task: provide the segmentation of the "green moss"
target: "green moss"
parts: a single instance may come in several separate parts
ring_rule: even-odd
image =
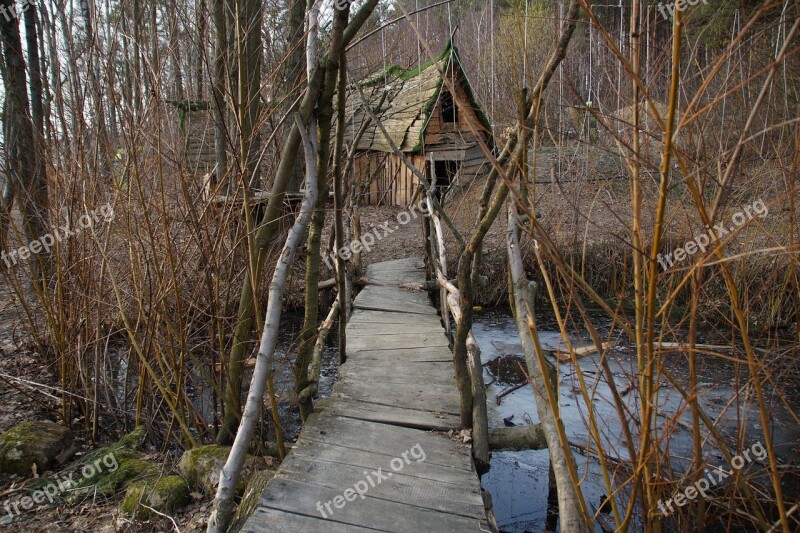
[[[159,475],[160,469],[152,463],[132,457],[117,458],[117,469],[102,469],[103,465],[101,462],[101,469],[90,476],[74,476],[76,483],[72,492],[76,496],[89,492],[110,497],[123,489],[130,483],[140,480],[149,480]],[[80,475],[81,469],[77,472]]]
[[[230,451],[230,447],[211,444],[188,450],[184,453],[176,467],[192,488],[201,490],[208,494],[214,494],[219,480],[219,474],[227,459]],[[248,456],[245,463],[242,474],[236,488],[237,495],[242,494],[246,488],[247,478],[255,470],[256,458],[252,456]]]
[[[67,491],[61,492],[59,496],[72,501],[79,499],[89,493],[111,497],[133,480],[155,478],[161,472],[158,467],[141,459],[141,455],[138,451],[142,444],[147,433],[143,427],[139,427],[113,444],[96,450],[82,457],[65,468],[63,472],[55,476],[39,479],[30,485],[33,490],[53,483],[62,488],[65,479],[71,480],[71,488]]]
[[[154,514],[148,507],[160,512],[172,512],[187,505],[190,500],[190,488],[181,476],[171,475],[154,480],[133,482],[129,485],[124,499],[121,506],[121,510],[124,514],[148,517]]]
[[[73,435],[69,429],[53,422],[47,421],[31,421],[21,423],[0,435],[0,472],[31,476],[34,463],[39,473],[51,469],[60,464],[72,454],[73,448]]]

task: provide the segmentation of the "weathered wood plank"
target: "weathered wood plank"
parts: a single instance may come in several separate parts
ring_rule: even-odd
[[[431,305],[427,298],[427,294],[412,298],[407,298],[400,299],[397,294],[391,291],[391,287],[370,287],[368,288],[385,289],[382,291],[377,291],[363,292],[356,297],[355,302],[357,307],[363,308],[367,305],[378,305],[387,309],[393,312],[403,312],[402,309],[426,310],[425,314],[437,312]]]
[[[368,482],[367,476],[376,482],[374,487],[367,485],[367,494],[372,497],[448,513],[481,519],[483,508],[479,492],[465,480],[434,480],[406,475],[405,470],[417,464],[412,458],[409,465],[402,459],[392,467],[390,463],[381,463],[371,472],[358,464],[364,462],[361,452],[351,452],[351,458],[345,459],[346,463],[338,462],[331,462],[301,454],[293,454],[286,458],[278,475],[297,481],[311,483],[336,490],[351,488],[359,481]],[[388,478],[380,481],[380,475]],[[355,464],[348,464],[352,460]]]
[[[428,317],[423,315],[394,313],[384,313],[383,317],[373,317],[374,322],[362,321],[348,324],[347,329],[348,336],[362,336],[367,334],[390,335],[405,335],[423,333],[430,335],[436,335],[445,336],[439,317]],[[360,310],[355,310],[356,313],[370,311]],[[391,319],[396,316],[396,320]]]
[[[424,262],[420,257],[411,257],[409,258],[405,258],[375,263],[368,265],[368,271],[399,269],[418,269],[424,271],[425,267]]]
[[[444,347],[449,347],[449,341],[442,333],[436,334],[404,334],[373,336],[354,336],[348,339],[348,344],[347,349],[348,353],[360,351],[380,349],[385,350],[393,350],[398,349],[413,350],[417,348]]]
[[[316,517],[322,515],[317,506],[318,502],[325,512],[325,504],[331,501],[329,517],[341,523],[363,526],[370,528],[401,533],[417,533],[421,531],[430,531],[459,533],[463,531],[478,531],[480,520],[450,514],[367,496],[352,502],[345,502],[341,509],[334,507],[333,498],[342,496],[345,486],[340,490],[323,487],[310,483],[299,482],[288,479],[276,477],[269,484],[259,503],[260,506]]]
[[[403,366],[397,365],[396,361],[381,360],[377,361],[368,361],[353,359],[338,368],[340,375],[346,375],[355,377],[366,376],[388,376],[392,375],[412,377],[416,379],[427,379],[433,377],[437,378],[442,377],[448,379],[454,376],[453,364],[449,362],[411,362]]]
[[[315,404],[316,408],[326,414],[411,428],[440,431],[447,431],[460,427],[460,417],[456,414],[412,409],[408,408],[367,403],[339,398],[324,398]]]
[[[390,302],[375,298],[373,299],[363,299],[354,303],[354,307],[358,309],[372,310],[399,313],[405,313],[436,316],[436,312],[433,308],[415,304]]]
[[[359,298],[372,297],[394,299],[403,303],[412,303],[425,306],[432,308],[430,299],[427,292],[415,292],[405,289],[397,287],[387,286],[369,285],[362,290],[356,298],[357,301]],[[383,276],[390,273],[375,272],[375,277],[383,281]]]
[[[386,387],[392,389],[406,389],[416,387],[422,380],[427,384],[439,386],[445,389],[450,388],[455,383],[453,374],[439,373],[425,375],[421,373],[407,374],[399,374],[396,370],[388,375],[379,371],[369,372],[352,367],[347,370],[340,370],[338,382],[342,383],[342,387],[349,383],[359,385],[368,382],[377,387]]]
[[[362,450],[355,452],[351,449],[331,443],[313,442],[304,442],[298,444],[293,451],[310,459],[318,458],[324,461],[351,465],[359,467],[363,473],[363,469],[374,469],[381,468],[385,470],[389,469],[392,458],[380,453]],[[453,485],[467,485],[466,494],[479,493],[479,489],[474,483],[473,473],[467,470],[429,463],[424,455],[425,461],[417,463],[409,453],[410,464],[404,463],[402,474],[431,481],[439,481]]]
[[[351,317],[348,327],[355,327],[367,324],[409,324],[437,326],[441,327],[441,319],[437,316],[428,316],[413,314],[407,314],[369,310],[363,310],[355,309]]]
[[[244,533],[262,533],[268,531],[274,531],[284,533],[305,533],[319,531],[334,533],[372,533],[379,530],[357,526],[352,524],[344,524],[331,519],[326,519],[301,515],[264,507],[257,507],[240,531]]]
[[[404,348],[389,351],[376,349],[376,348],[354,351],[348,345],[348,360],[386,360],[388,357],[401,363],[418,362],[445,362],[452,361],[452,354],[447,347],[440,346],[421,348],[408,349]]]
[[[334,416],[324,416],[311,415],[299,438],[298,443],[303,440],[333,444],[357,450],[379,453],[391,458],[396,457],[418,443],[425,450],[428,463],[451,467],[474,472],[469,447],[444,435],[414,429]]]
[[[438,410],[448,412],[453,414],[460,413],[460,409],[456,396],[446,396],[443,392],[444,387],[440,387],[435,391],[430,391],[435,386],[430,384],[428,388],[408,389],[409,384],[401,389],[396,390],[388,384],[382,384],[382,386],[358,384],[349,381],[348,386],[345,390],[341,386],[333,385],[333,396],[385,405],[401,405],[416,409],[424,409],[436,404]]]

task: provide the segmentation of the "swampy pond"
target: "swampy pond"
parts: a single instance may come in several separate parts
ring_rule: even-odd
[[[490,471],[482,477],[482,486],[491,493],[496,521],[501,531],[511,533],[553,531],[557,510],[548,505],[548,487],[549,459],[547,450],[512,452],[493,452]],[[474,333],[481,349],[487,393],[490,427],[500,427],[506,424],[528,424],[538,422],[533,392],[529,385],[501,397],[499,404],[495,398],[526,379],[518,364],[524,364],[515,321],[506,310],[495,309],[474,315]],[[754,401],[742,393],[738,403],[734,400],[736,393],[747,380],[746,369],[715,357],[706,357],[698,361],[700,387],[699,402],[707,414],[717,421],[717,428],[733,443],[741,428],[746,444],[750,445],[764,438]],[[592,406],[605,447],[623,462],[628,458],[617,413],[611,400],[610,389],[598,369],[599,356],[595,354],[579,360],[589,389],[594,389]],[[688,466],[692,453],[691,413],[678,392],[664,379],[659,385],[659,411],[670,416],[658,418],[659,428],[663,429],[669,418],[675,418],[672,437],[667,441],[667,449],[674,472],[683,472]],[[559,402],[567,437],[572,444],[589,446],[586,417],[587,411],[571,362],[559,365]],[[766,392],[772,413],[770,430],[779,461],[797,461],[800,429],[774,391],[769,387]],[[581,486],[587,505],[595,512],[607,493],[596,456],[573,451],[580,477],[587,476]],[[635,353],[620,334],[610,336],[615,343],[609,362],[618,392],[630,391],[636,371]],[[545,351],[564,347],[552,318],[537,317],[540,340]],[[688,369],[682,354],[666,355],[665,365],[680,379],[688,376]],[[708,465],[726,465],[722,454],[709,443],[705,448]],[[608,319],[597,317],[594,322],[601,334],[607,335],[610,330]],[[577,332],[571,337],[574,345],[587,344],[589,340],[585,333]],[[634,394],[626,394],[624,398],[630,410],[635,412]],[[641,524],[636,520],[632,528],[640,530]],[[797,405],[797,398],[786,400]]]
[[[492,495],[493,511],[500,530],[507,533],[554,531],[557,527],[557,506],[550,489],[548,450],[511,452],[492,452],[491,470],[481,478],[482,486]],[[515,322],[506,308],[477,311],[474,317],[474,333],[481,350],[487,394],[490,427],[538,423],[533,392],[529,385],[525,385],[524,362]],[[721,433],[733,443],[741,431],[748,445],[761,440],[763,434],[755,404],[746,391],[735,402],[736,394],[748,380],[746,366],[714,357],[703,357],[698,362],[700,386],[699,402],[708,415],[712,417]],[[585,450],[592,448],[587,429],[587,410],[571,362],[559,366],[559,402],[567,437],[572,445],[579,475],[584,477],[581,487],[590,511],[596,511],[607,493],[597,457]],[[691,412],[680,395],[666,380],[661,380],[659,395],[659,430],[672,423],[671,434],[664,447],[674,472],[684,472],[692,456]],[[295,440],[301,429],[299,412],[290,399],[293,380],[291,362],[297,348],[297,339],[302,326],[302,314],[284,312],[277,351],[278,368],[276,386],[280,399],[280,413],[287,439]],[[592,406],[606,451],[611,450],[615,461],[625,462],[628,458],[617,413],[612,403],[608,385],[598,369],[599,356],[595,354],[580,358],[580,365],[592,395]],[[800,429],[772,388],[767,383],[765,391],[771,410],[771,432],[777,457],[785,464],[797,461]],[[618,392],[630,391],[636,371],[635,351],[620,334],[609,334],[611,323],[598,315],[593,320],[600,333],[615,343],[608,360]],[[338,359],[334,327],[323,357],[320,396],[329,396],[336,378]],[[564,347],[552,317],[537,317],[541,344],[546,351]],[[688,383],[688,369],[683,355],[677,353],[665,355],[665,365],[674,375]],[[724,456],[709,442],[705,447],[707,464],[716,466],[725,465]],[[194,390],[195,399],[204,398],[209,420],[213,420],[213,400],[210,391]],[[589,339],[585,332],[575,331],[571,335],[574,345],[588,344]],[[635,394],[625,394],[624,399],[632,413],[636,411]],[[271,428],[264,426],[262,440],[275,440]],[[791,405],[800,405],[796,398],[783,398]],[[638,517],[632,525],[632,530],[641,530]],[[719,339],[701,338],[701,342]],[[628,500],[623,493],[618,499]],[[202,383],[199,374],[195,383]]]

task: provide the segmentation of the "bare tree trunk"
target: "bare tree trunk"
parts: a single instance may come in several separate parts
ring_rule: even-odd
[[[31,4],[24,14],[30,83],[31,109],[33,128],[40,146],[39,151],[43,154],[44,128],[43,81],[39,50],[39,26],[37,5]],[[42,172],[40,179],[44,179],[44,167],[36,172]]]
[[[26,80],[26,67],[16,18],[0,16],[0,38],[3,46],[6,117],[8,121],[6,144],[7,162],[12,195],[19,198],[26,242],[34,241],[46,232],[47,224],[47,185],[44,174],[44,168],[32,120]],[[34,283],[42,282],[47,270],[50,254],[43,250],[32,259]],[[1,0],[0,5],[9,11],[14,4],[13,0]],[[4,206],[5,212],[11,206]]]
[[[207,58],[208,20],[208,9],[206,0],[200,0],[196,10],[196,22],[198,30],[198,36],[196,48],[195,79],[196,86],[195,92],[197,100],[203,100],[204,96],[204,87],[203,66]]]
[[[291,130],[283,148],[281,160],[264,217],[256,233],[254,241],[256,255],[254,280],[249,276],[245,276],[239,304],[238,315],[228,366],[228,375],[226,384],[223,423],[217,436],[217,442],[221,444],[229,444],[232,440],[239,422],[239,412],[241,383],[247,351],[247,344],[253,329],[254,317],[253,312],[254,286],[259,286],[260,274],[271,243],[278,229],[278,222],[283,211],[283,199],[294,162],[300,140],[300,133],[295,125]],[[321,68],[310,81],[304,100],[300,107],[301,120],[309,120],[320,93],[323,72]]]
[[[257,166],[260,147],[260,137],[258,125],[261,100],[260,96],[261,72],[262,15],[261,0],[237,0],[238,18],[237,40],[239,64],[238,70],[238,105],[240,133],[240,157],[243,162],[241,170],[245,173],[243,182],[250,189],[262,187],[261,176]]]
[[[319,294],[317,289],[321,259],[320,248],[320,238],[325,219],[325,206],[328,196],[327,178],[330,155],[330,147],[333,110],[333,99],[336,89],[343,52],[337,57],[329,55],[324,67],[325,75],[320,103],[317,109],[319,125],[319,140],[317,162],[317,174],[320,178],[319,194],[307,242],[305,312],[303,329],[300,336],[300,345],[294,366],[297,394],[308,386],[308,366],[313,355],[314,343],[319,321]],[[309,19],[309,36],[307,50],[308,54],[307,61],[308,65],[313,65],[316,57],[316,30],[318,13],[313,7]],[[313,404],[310,398],[304,398],[299,405],[303,421],[313,412]],[[341,18],[348,10],[336,10],[337,17]]]
[[[289,37],[288,44],[291,49],[287,64],[286,95],[286,101],[294,101],[291,95],[300,87],[306,72],[306,59],[304,43],[305,35],[304,27],[306,7],[306,0],[291,0],[289,15]],[[288,192],[299,192],[302,181],[302,159],[298,156],[288,188]]]
[[[299,130],[295,125],[290,131],[285,141],[274,183],[266,210],[256,232],[254,242],[256,254],[254,279],[245,275],[238,311],[228,369],[233,365],[239,365],[238,374],[229,371],[228,380],[240,383],[244,369],[242,363],[246,358],[247,343],[253,328],[254,317],[253,310],[254,286],[258,285],[263,265],[271,243],[277,230],[278,222],[281,215],[284,196],[289,182],[300,142]],[[345,28],[346,20],[335,17],[332,32],[329,54],[336,57],[354,37],[358,30],[376,7],[378,0],[369,0],[359,10],[350,23]],[[333,92],[321,96],[323,78],[327,69],[317,68],[310,79],[303,100],[300,105],[300,116],[303,121],[308,121],[318,101],[331,101]],[[239,401],[238,394],[226,385],[225,410],[223,423],[216,440],[222,444],[230,443],[238,425],[239,415]],[[331,83],[335,83],[335,76]]]
[[[143,0],[133,0],[133,31],[134,35],[133,60],[133,75],[128,80],[134,84],[133,98],[134,106],[134,113],[137,120],[141,119],[142,108],[143,104],[142,87],[142,53],[141,49],[143,41],[142,28],[142,17],[143,19],[142,4]]]
[[[110,139],[116,142],[118,135],[118,115],[117,102],[114,95],[115,91],[111,90],[108,97],[109,103],[108,129]],[[106,18],[106,39],[109,44],[108,54],[112,65],[116,63],[119,42],[112,40],[112,16],[108,15]],[[116,79],[115,72],[115,68],[109,68],[107,71],[107,85],[112,88],[115,87]],[[112,13],[110,0],[105,0],[105,13]],[[119,15],[124,19],[124,12]]]
[[[170,48],[169,53],[173,64],[174,88],[175,92],[174,99],[179,100],[186,98],[182,69],[183,63],[181,59],[179,35],[179,23],[177,11],[177,7],[173,4],[168,4],[167,8],[170,20],[169,24]]]
[[[253,145],[258,146],[257,121],[259,109],[261,14],[259,0],[235,0],[235,13],[226,20],[235,27],[228,27],[227,35],[233,35],[232,39],[236,44],[236,61],[230,61],[234,71],[230,77],[231,82],[237,89],[231,93],[238,96],[234,105],[237,117],[239,157],[237,174],[244,192],[245,219],[247,226],[248,274],[245,278],[246,287],[258,286],[259,250],[256,240],[252,237],[253,223],[247,199],[250,189],[261,180],[257,167],[257,155],[253,150]],[[224,444],[231,441],[241,410],[241,391],[246,351],[246,338],[242,338],[243,343],[239,345],[234,344],[229,362],[225,391],[224,420],[217,440]],[[244,311],[251,317],[244,337],[248,337],[252,328],[255,301],[251,294],[246,304],[252,308]],[[221,155],[218,151],[218,162]]]
[[[110,140],[107,133],[103,93],[100,78],[99,66],[95,62],[95,48],[98,47],[94,30],[94,17],[88,0],[80,0],[81,12],[84,20],[85,40],[86,67],[94,102],[95,115],[94,119],[97,130],[96,139],[101,157],[100,163],[102,175],[109,180],[111,176],[112,162]]]
[[[334,200],[335,250],[339,250],[346,245],[347,239],[344,221],[344,199],[345,177],[343,166],[347,163],[343,161],[344,149],[345,112],[346,100],[347,70],[346,55],[342,53],[337,90],[337,126],[333,158]],[[346,354],[346,327],[350,314],[350,286],[345,258],[336,252],[336,272],[337,288],[341,311],[341,317],[338,323],[338,354]]]
[[[483,240],[497,215],[508,192],[507,183],[503,182],[493,196],[491,192],[497,177],[501,175],[500,168],[502,163],[509,172],[508,156],[512,165],[527,156],[527,146],[519,143],[517,134],[511,136],[497,163],[490,173],[481,200],[481,207],[475,229],[459,258],[457,275],[462,322],[457,325],[454,341],[454,362],[461,395],[461,409],[462,423],[468,424],[472,405],[472,395],[466,386],[469,382],[467,370],[467,336],[472,327],[473,305],[473,288],[478,277],[473,276],[473,267],[476,256],[480,251]],[[558,41],[531,94],[531,106],[521,127],[530,128],[538,116],[539,102],[553,75],[566,54],[567,48],[575,29],[580,10],[580,0],[571,0],[567,12],[567,16],[562,25]]]
[[[214,72],[212,87],[215,134],[215,176],[217,185],[227,176],[228,165],[226,143],[227,145],[227,131],[225,121],[227,107],[225,92],[225,79],[227,44],[227,36],[225,12],[225,0],[212,0],[214,13],[213,17],[215,42],[214,47],[214,58],[213,62]]]
[[[274,355],[281,315],[282,297],[289,269],[293,261],[299,244],[306,231],[317,196],[316,149],[311,140],[312,135],[304,132],[304,126],[298,123],[298,130],[302,136],[305,150],[307,175],[306,191],[300,212],[288,236],[275,269],[269,292],[269,299],[261,341],[242,420],[228,458],[220,474],[220,479],[207,529],[207,533],[225,533],[233,515],[235,490],[246,457],[250,439],[261,410],[261,405],[267,382],[274,373],[275,367]],[[315,127],[313,120],[310,129]]]
[[[579,532],[585,529],[584,511],[586,507],[578,487],[577,471],[559,414],[556,386],[546,375],[544,368],[549,364],[545,359],[537,338],[532,336],[533,322],[533,294],[535,285],[529,283],[525,276],[520,249],[518,219],[512,205],[509,209],[508,236],[507,241],[508,255],[514,290],[512,296],[515,302],[517,326],[536,402],[537,413],[547,441],[551,464],[558,490],[559,512],[561,530],[567,532]]]
[[[47,48],[49,59],[50,80],[52,84],[53,98],[55,101],[56,114],[60,124],[62,131],[66,132],[68,129],[64,108],[64,87],[61,80],[61,64],[56,50],[57,46],[54,17],[50,16],[47,11],[44,4],[40,4],[41,14],[41,22],[46,36]]]

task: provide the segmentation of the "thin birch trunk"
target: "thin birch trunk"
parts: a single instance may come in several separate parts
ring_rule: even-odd
[[[297,125],[291,128],[284,144],[279,165],[267,207],[255,235],[254,242],[257,255],[255,265],[254,280],[249,276],[245,276],[239,303],[236,326],[234,332],[233,345],[229,358],[229,370],[234,365],[240,366],[236,373],[229,372],[228,382],[225,393],[225,410],[223,423],[217,436],[217,442],[224,445],[230,442],[239,422],[239,398],[236,383],[241,380],[244,369],[239,364],[246,359],[247,343],[253,328],[254,318],[253,309],[254,289],[259,283],[263,266],[271,243],[278,228],[278,222],[281,215],[284,197],[296,160],[298,148],[301,140]],[[335,15],[328,55],[337,58],[355,36],[377,5],[378,0],[368,0],[347,24],[347,12],[336,12],[342,16]],[[325,69],[317,68],[309,79],[307,89],[300,106],[301,119],[306,121],[310,119],[312,113],[318,102],[332,101],[333,92],[322,94]]]
[[[282,299],[290,266],[294,260],[297,249],[308,226],[313,208],[317,199],[316,148],[298,117],[297,122],[298,131],[303,141],[306,165],[306,189],[300,212],[287,238],[274,272],[269,291],[269,300],[265,317],[265,322],[252,379],[240,426],[227,460],[220,474],[220,480],[207,529],[207,533],[225,533],[233,516],[235,489],[240,476],[252,435],[261,410],[262,401],[268,380],[274,375],[275,367],[274,355],[281,315]],[[308,129],[316,128],[313,119]]]

